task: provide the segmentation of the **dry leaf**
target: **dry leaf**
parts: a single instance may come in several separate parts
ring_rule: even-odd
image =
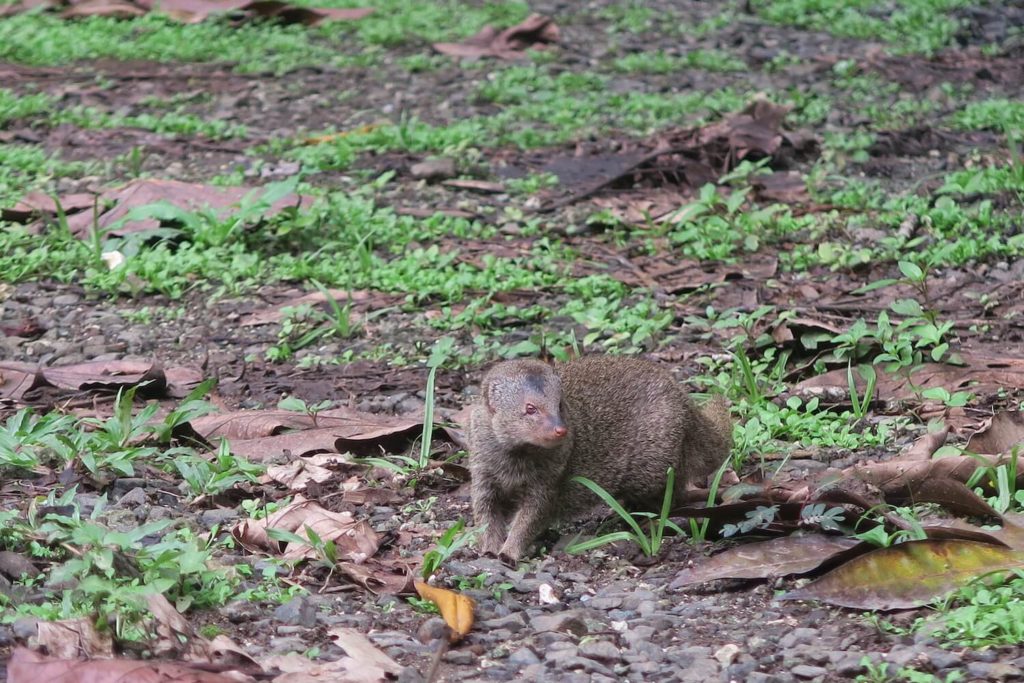
[[[495,57],[508,60],[524,58],[526,49],[541,49],[557,42],[559,38],[559,29],[552,19],[538,14],[533,14],[521,23],[500,32],[488,24],[476,34],[460,43],[434,43],[433,48],[443,54],[461,58]]]
[[[100,657],[104,658],[113,657],[113,642],[109,633],[102,633],[97,630],[91,618],[79,618],[53,622],[39,621],[36,626],[37,631],[34,641],[56,659],[71,659]]]
[[[129,681],[133,683],[252,683],[256,680],[237,671],[230,674],[214,673],[182,664],[167,662],[150,662],[121,659],[109,659],[87,660],[49,657],[25,648],[16,648],[12,654],[7,667],[7,683],[125,683]]]
[[[799,536],[790,536],[737,546],[715,555],[679,572],[671,583],[670,588],[677,589],[691,584],[718,579],[761,579],[803,574],[813,571],[829,561],[844,556],[858,545],[857,541],[844,537],[810,534]]]
[[[297,496],[294,502],[276,512],[264,520],[246,520],[235,526],[231,533],[238,542],[252,552],[264,552],[291,560],[315,558],[319,556],[318,551],[307,540],[307,528],[311,530],[324,542],[334,541],[337,559],[357,563],[364,562],[376,553],[379,545],[379,537],[365,521],[356,521],[350,512],[337,513],[328,511],[316,503]],[[281,542],[273,539],[268,533],[268,529],[275,529],[294,534],[304,539],[303,543],[285,541],[282,549]]]
[[[997,570],[1024,567],[1024,552],[979,542],[958,540],[919,540],[879,549],[858,557],[802,588],[790,592],[780,599],[818,600],[829,604],[858,609],[883,610],[902,609],[922,606],[942,597],[978,576]]]
[[[453,643],[457,643],[469,633],[473,626],[475,602],[466,595],[446,589],[435,587],[420,581],[415,581],[415,588],[420,597],[429,600],[438,606],[442,617],[450,629],[449,640]]]
[[[971,436],[966,448],[969,451],[982,454],[1009,454],[1015,446],[1024,447],[1024,411],[1003,411],[994,415],[987,425],[977,431]]]

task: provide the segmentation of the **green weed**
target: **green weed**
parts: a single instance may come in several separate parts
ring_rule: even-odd
[[[665,531],[668,529],[679,535],[685,535],[684,531],[668,518],[674,492],[675,475],[674,468],[669,467],[667,471],[666,484],[660,514],[645,512],[630,513],[607,491],[592,480],[579,476],[573,476],[572,481],[587,487],[606,504],[629,526],[629,530],[613,532],[567,546],[566,551],[575,554],[620,541],[633,541],[647,557],[653,557],[660,553]],[[642,530],[637,517],[650,519],[647,531]]]

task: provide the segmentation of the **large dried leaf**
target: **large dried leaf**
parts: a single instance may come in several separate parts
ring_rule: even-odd
[[[328,511],[315,502],[298,497],[295,501],[263,520],[246,520],[235,526],[231,534],[244,547],[254,552],[270,553],[291,560],[319,557],[318,551],[309,542],[281,542],[272,538],[267,530],[274,529],[294,534],[303,539],[308,539],[306,528],[311,529],[323,542],[334,541],[338,559],[358,563],[364,562],[376,553],[379,545],[379,537],[365,521],[356,521],[349,511],[339,513]]]
[[[44,647],[51,656],[57,659],[71,659],[113,656],[113,642],[109,633],[102,633],[97,630],[91,618],[79,618],[67,620],[37,623],[35,641],[39,646]]]
[[[987,425],[973,434],[967,444],[967,450],[978,454],[1009,454],[1015,446],[1024,447],[1024,411],[1003,411],[994,415]]]
[[[411,595],[414,591],[414,579],[410,568],[399,563],[376,559],[372,559],[365,563],[359,564],[348,562],[342,562],[338,564],[338,569],[353,581],[375,594],[403,595]]]
[[[883,610],[912,608],[928,604],[983,574],[998,570],[1024,567],[1024,552],[979,542],[958,540],[921,540],[880,549],[858,557],[802,588],[790,592],[781,599],[818,600],[829,604],[858,609]]]
[[[475,603],[470,597],[458,592],[433,586],[421,581],[415,581],[415,588],[420,597],[432,601],[439,609],[442,617],[449,628],[449,639],[453,644],[460,641],[471,631],[474,621],[474,611]]]
[[[857,541],[845,537],[810,534],[799,536],[795,535],[759,542],[746,544],[728,549],[679,572],[671,583],[670,588],[677,589],[691,584],[720,579],[761,579],[808,573],[819,568],[823,564],[848,553],[858,545]]]
[[[243,683],[256,681],[250,677],[235,671],[230,675],[205,671],[188,665],[169,662],[149,662],[123,659],[115,660],[106,659],[88,660],[49,657],[26,648],[16,648],[12,654],[7,667],[7,683],[125,683],[129,681],[133,683]]]
[[[872,463],[854,466],[844,471],[881,489],[884,493],[907,497],[911,497],[914,491],[923,490],[930,479],[951,479],[965,483],[972,476],[977,468],[998,465],[1009,459],[989,456],[951,456],[929,460],[906,460],[898,459],[880,463]],[[1017,480],[1024,478],[1024,471]]]
[[[980,395],[996,394],[1001,390],[1015,391],[1024,384],[1024,358],[1009,356],[1000,356],[978,353],[962,352],[963,366],[927,362],[918,368],[909,379],[905,375],[882,372],[877,373],[876,397],[883,401],[917,401],[921,391],[931,388],[942,388],[950,392],[965,390]],[[846,367],[806,379],[797,384],[793,391],[800,393],[813,389],[848,394],[849,387]],[[967,424],[967,419],[962,415],[950,414],[946,420],[959,429]],[[865,390],[865,380],[854,372],[854,381],[861,396]]]
[[[315,418],[304,413],[283,410],[239,411],[205,416],[192,421],[192,429],[209,441],[224,438],[228,439],[233,452],[254,461],[260,461],[286,453],[296,456],[310,455],[315,453],[351,451],[360,454],[379,453],[381,449],[392,452],[402,451],[422,429],[422,419],[362,412],[343,408],[320,412]]]
[[[0,364],[0,397],[20,400],[29,389],[50,386],[67,391],[97,391],[112,392],[148,383],[141,393],[149,396],[160,395],[178,397],[184,396],[202,381],[202,375],[198,370],[182,367],[163,368],[158,361],[111,360],[107,361],[91,361],[69,365],[39,366],[29,363],[8,362]]]
[[[526,49],[540,49],[556,43],[559,38],[559,29],[552,19],[538,14],[533,14],[521,23],[499,32],[494,26],[487,25],[476,34],[461,43],[434,43],[433,48],[443,54],[463,58],[495,57],[508,60],[524,58]]]
[[[242,200],[254,193],[257,197],[261,188],[241,187],[222,187],[171,180],[151,179],[138,179],[98,194],[94,203],[84,207],[77,194],[66,209],[68,229],[76,236],[86,238],[95,227],[114,237],[157,228],[162,224],[158,218],[140,218],[123,221],[132,209],[160,203],[165,203],[186,211],[213,209],[220,218],[228,217]],[[312,203],[312,198],[290,194],[278,200],[266,210],[265,215],[270,216],[290,207],[298,207]],[[41,214],[49,207],[31,195],[22,199],[16,207],[22,207],[15,213],[23,213],[26,206],[36,206]]]

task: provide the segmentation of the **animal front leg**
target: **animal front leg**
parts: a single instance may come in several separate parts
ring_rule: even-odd
[[[524,500],[512,519],[507,538],[501,548],[500,555],[517,561],[526,551],[535,539],[546,527],[551,515],[551,503],[543,497],[536,496]]]
[[[498,492],[488,487],[479,487],[472,490],[474,522],[477,526],[487,525],[479,545],[480,553],[485,554],[498,554],[505,540],[509,517],[509,512],[506,506],[501,504]]]

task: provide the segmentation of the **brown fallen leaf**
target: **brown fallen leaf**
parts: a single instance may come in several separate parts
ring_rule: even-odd
[[[127,218],[133,209],[165,203],[186,211],[211,209],[221,218],[229,216],[246,197],[260,196],[263,188],[239,187],[220,187],[174,180],[138,179],[123,185],[106,190],[96,196],[94,202],[84,206],[78,195],[73,195],[74,201],[65,209],[68,227],[75,236],[85,238],[97,227],[113,237],[161,227],[161,220],[156,217]],[[307,206],[314,201],[310,197],[288,194],[275,202],[264,212],[263,216],[271,216],[291,207]],[[36,196],[28,195],[16,207],[32,203],[41,213],[46,207]],[[30,225],[30,229],[39,229],[44,224],[37,222]],[[62,196],[61,205],[66,202]]]
[[[253,552],[262,552],[292,560],[306,559],[319,557],[319,552],[307,540],[307,528],[311,530],[324,542],[334,541],[337,559],[357,563],[364,562],[376,553],[380,542],[378,536],[366,522],[356,520],[350,512],[337,513],[326,510],[316,503],[297,496],[293,502],[263,520],[245,520],[236,525],[230,533],[244,547]],[[303,542],[274,540],[272,529],[293,534],[301,538]]]
[[[438,606],[442,617],[450,629],[449,636],[450,642],[454,644],[462,640],[471,631],[474,621],[474,613],[475,603],[471,598],[461,593],[442,588],[432,586],[422,581],[416,581],[414,585],[417,592],[421,598],[429,600]]]
[[[9,399],[15,401],[20,401],[26,392],[36,387],[46,383],[38,366],[28,363],[0,363],[0,399]]]
[[[508,191],[504,184],[496,182],[470,179],[452,179],[443,181],[442,185],[449,187],[484,193],[502,193]]]
[[[812,572],[828,562],[848,556],[851,550],[859,545],[857,541],[846,537],[817,534],[795,535],[737,546],[715,555],[679,572],[670,584],[670,588],[677,589],[691,584],[718,579],[764,579]]]
[[[52,622],[39,621],[36,625],[36,634],[34,640],[37,645],[45,648],[50,655],[57,659],[71,660],[81,658],[108,658],[113,656],[113,641],[110,633],[101,633],[95,626],[91,618],[79,618]]]
[[[338,569],[354,582],[375,594],[402,595],[411,595],[414,591],[414,578],[408,566],[401,566],[400,563],[376,559],[372,559],[361,564],[341,561],[338,565]]]
[[[928,604],[981,575],[1000,570],[1024,567],[1024,552],[990,544],[959,540],[919,540],[879,549],[858,557],[802,588],[791,591],[778,599],[791,600],[817,600],[829,604],[857,609],[888,610],[912,608]]]
[[[238,672],[227,674],[211,672],[190,665],[168,662],[151,662],[122,659],[107,659],[87,660],[50,657],[26,648],[15,648],[7,665],[7,683],[124,683],[128,681],[132,683],[254,683],[256,679]]]
[[[558,42],[560,32],[553,19],[535,13],[521,23],[500,32],[488,24],[476,34],[460,43],[433,43],[434,49],[443,54],[461,58],[472,58],[493,57],[509,60],[524,58],[526,49],[543,49]]]
[[[47,215],[57,215],[58,207],[54,197],[40,192],[30,192],[19,200],[13,207],[0,209],[0,218],[6,221],[21,223]],[[60,196],[60,209],[66,213],[74,213],[93,208],[97,200],[97,195],[89,193],[75,193]]]
[[[1001,411],[993,416],[985,426],[974,433],[970,438],[966,447],[968,451],[981,454],[1009,454],[1015,446],[1024,448],[1024,411]]]

